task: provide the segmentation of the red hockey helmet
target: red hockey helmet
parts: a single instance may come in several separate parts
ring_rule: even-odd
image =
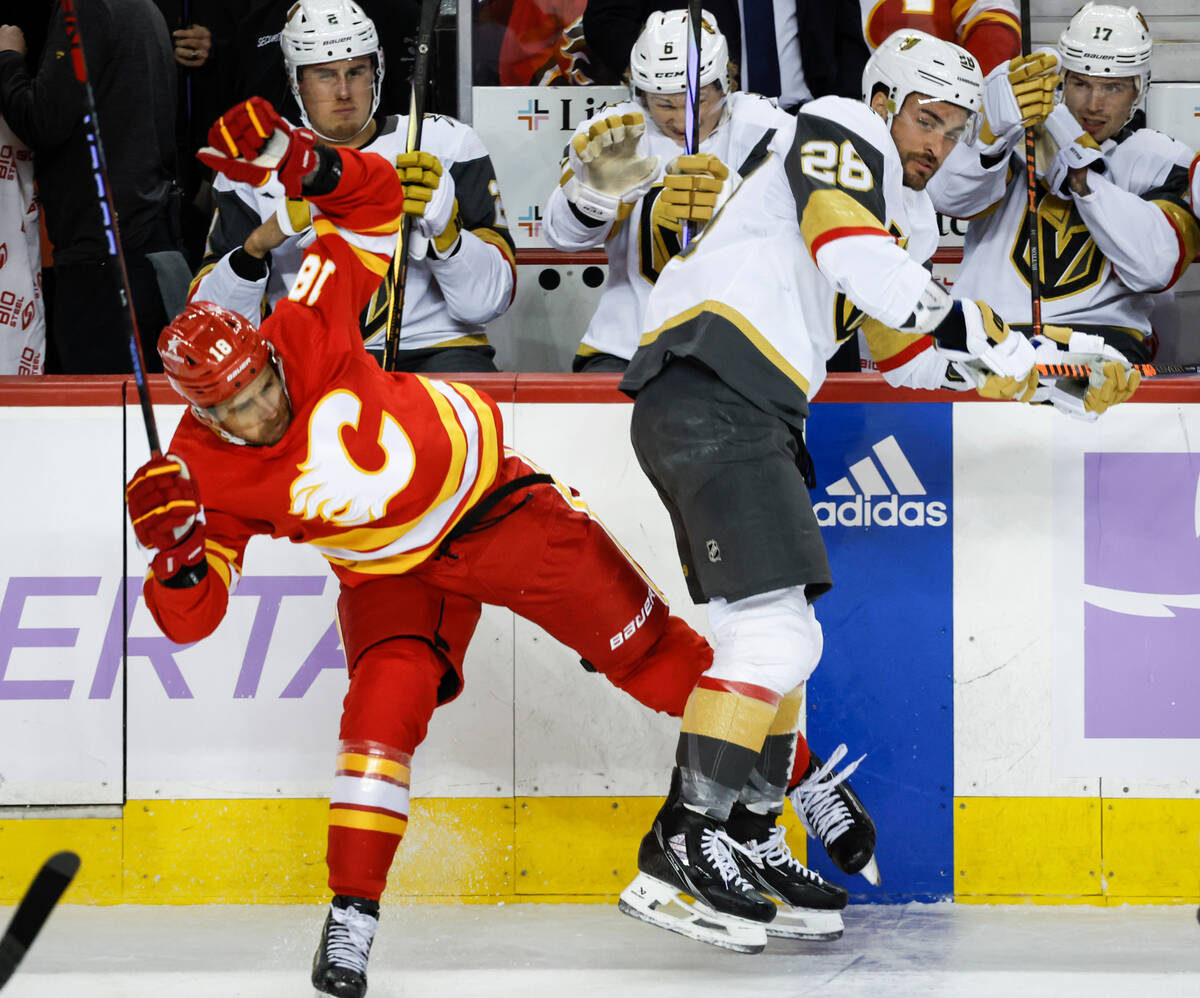
[[[195,406],[206,409],[227,401],[252,382],[270,363],[272,352],[268,343],[249,320],[237,313],[210,302],[192,302],[163,330],[158,341],[158,349],[168,379],[177,392]]]

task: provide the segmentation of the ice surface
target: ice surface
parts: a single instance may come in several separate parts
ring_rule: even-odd
[[[846,912],[846,936],[832,944],[771,940],[764,954],[737,955],[679,937],[620,915],[614,905],[423,905],[385,902],[369,970],[370,998],[575,998],[639,996],[650,998],[789,998],[793,996],[900,998],[1051,996],[1055,998],[1200,998],[1200,931],[1194,906],[1055,907],[922,904],[853,907]],[[308,969],[325,910],[314,906],[102,907],[64,905],[57,910],[5,991],[4,998],[309,998]],[[12,912],[0,909],[0,926]]]

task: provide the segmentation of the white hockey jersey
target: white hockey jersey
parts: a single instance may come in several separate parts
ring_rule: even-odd
[[[599,110],[597,117],[642,112],[647,126],[638,146],[640,156],[659,156],[659,172],[654,186],[614,222],[590,227],[573,212],[561,186],[571,176],[564,160],[564,178],[549,196],[543,218],[543,233],[551,247],[572,252],[604,246],[609,262],[609,279],[578,350],[579,355],[610,354],[629,360],[637,349],[646,300],[666,261],[679,250],[677,233],[659,230],[651,220],[653,207],[663,188],[662,179],[669,161],[684,152],[681,146],[660,131],[648,113],[637,102],[627,101]],[[733,184],[758,161],[759,148],[771,143],[774,133],[781,133],[786,144],[795,126],[794,117],[778,109],[772,101],[755,94],[737,92],[728,96],[725,120],[701,143],[700,151],[716,156],[729,167]],[[595,118],[582,122],[575,131],[585,133]]]
[[[761,163],[750,172],[696,241],[667,264],[649,296],[640,346],[621,385],[632,394],[656,375],[670,355],[696,357],[757,406],[799,426],[825,377],[825,363],[841,343],[871,317],[869,343],[890,381],[932,387],[944,384],[947,365],[928,336],[895,332],[908,321],[931,278],[924,265],[937,246],[938,234],[934,210],[927,194],[904,187],[900,159],[885,123],[864,103],[830,95],[805,105],[797,115],[794,136],[776,132]]]
[[[1129,128],[1103,143],[1103,172],[1091,170],[1088,195],[1068,198],[1053,195],[1039,184],[1037,211],[1043,321],[1097,332],[1133,361],[1148,361],[1153,294],[1174,284],[1200,247],[1200,226],[1187,205],[1187,172],[1192,150],[1161,132]],[[1009,323],[1031,322],[1028,204],[1023,138],[1019,133],[1012,141],[1021,144],[989,169],[973,145],[956,147],[927,187],[936,207],[945,214],[971,219],[954,288],[955,296],[984,299]]]
[[[406,279],[399,352],[461,346],[486,346],[485,323],[506,311],[515,293],[515,253],[492,164],[480,137],[471,127],[447,116],[425,115],[420,148],[436,155],[453,179],[461,217],[462,241],[458,251],[442,260],[424,254],[425,244],[414,232]],[[262,222],[274,214],[285,196],[276,176],[259,188],[219,176],[214,184],[216,206],[202,266],[192,284],[190,299],[214,301],[256,320],[289,291],[305,252],[315,237],[309,227],[271,252],[269,275],[257,281],[248,281],[235,274],[228,258]],[[406,149],[407,116],[390,116],[379,120],[379,132],[361,149],[392,160]],[[367,347],[382,347],[392,280],[390,270],[360,319]]]

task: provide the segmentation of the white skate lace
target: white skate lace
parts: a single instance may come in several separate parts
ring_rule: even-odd
[[[730,837],[723,829],[717,830],[706,828],[702,831],[700,844],[702,855],[718,872],[726,886],[745,891],[753,890],[753,885],[743,877],[733,853],[734,849],[752,858],[751,852],[747,848]]]
[[[744,844],[747,853],[756,864],[762,867],[764,863],[774,868],[782,867],[818,883],[822,883],[822,878],[799,862],[791,852],[786,840],[785,828],[776,824],[772,829],[767,838],[761,842],[756,840]]]
[[[835,788],[847,779],[865,758],[865,754],[845,767],[840,773],[833,773],[834,768],[847,754],[846,744],[840,744],[825,764],[798,785],[790,795],[808,835],[817,837],[826,845],[835,840],[854,823],[852,815]]]
[[[377,925],[377,919],[358,910],[352,906],[343,909],[331,905],[332,918],[327,935],[326,950],[330,963],[361,973],[365,973],[370,948]]]

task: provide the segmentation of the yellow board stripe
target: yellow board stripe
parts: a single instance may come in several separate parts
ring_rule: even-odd
[[[331,806],[329,810],[329,824],[333,826],[403,836],[408,820],[373,812],[360,811]]]
[[[733,743],[754,751],[760,750],[776,712],[776,705],[768,704],[753,698],[726,691],[709,690],[697,687],[689,697],[681,723],[681,732],[685,734],[698,734]]]
[[[265,799],[133,800],[107,818],[0,818],[0,905],[15,905],[49,852],[70,848],[83,857],[82,868],[64,899],[67,904],[328,904],[325,854],[329,808],[327,799],[274,797]],[[1200,830],[1200,799],[1092,798],[955,798],[955,898],[956,902],[1096,905],[1189,903],[1200,904],[1200,880],[1194,863],[1162,861],[1194,847]],[[635,841],[650,827],[662,797],[531,797],[510,795],[486,798],[414,798],[402,846],[389,873],[387,895],[425,902],[611,902],[637,873]],[[782,817],[798,859],[804,863],[805,838],[789,806]],[[196,836],[196,827],[222,827],[221,837]],[[894,832],[919,842],[921,829],[909,828]],[[575,832],[588,828],[583,849]]]

